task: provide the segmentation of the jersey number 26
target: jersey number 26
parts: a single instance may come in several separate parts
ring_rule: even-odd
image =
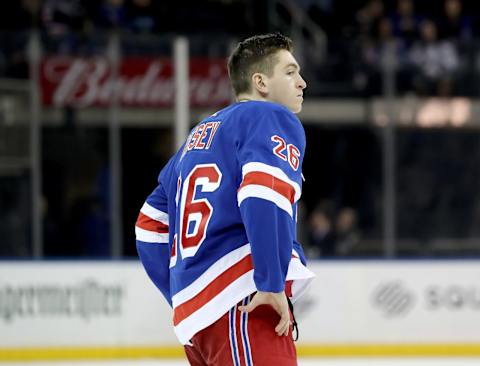
[[[177,209],[179,209],[179,228],[180,240],[174,240],[172,251],[171,267],[173,259],[176,263],[177,245],[180,249],[182,258],[185,258],[194,256],[205,239],[208,225],[213,212],[213,208],[207,198],[195,198],[198,186],[202,192],[212,192],[219,188],[222,177],[222,175],[216,164],[199,164],[194,167],[183,182],[179,179],[179,183],[177,196],[181,202],[177,202]]]
[[[285,161],[288,161],[289,164],[294,171],[297,171],[299,165],[300,159],[300,151],[295,145],[291,144],[287,144],[285,140],[281,137],[277,135],[273,135],[271,138],[271,141],[277,144],[273,149],[273,153],[278,157]]]

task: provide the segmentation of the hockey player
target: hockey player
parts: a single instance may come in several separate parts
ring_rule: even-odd
[[[237,102],[213,114],[194,127],[183,146],[170,160],[160,173],[157,187],[142,206],[136,225],[137,250],[148,275],[173,308],[173,326],[178,339],[184,346],[191,365],[245,366],[260,365],[288,366],[297,364],[295,348],[292,337],[292,315],[289,310],[288,298],[294,303],[314,276],[305,266],[305,257],[296,237],[297,202],[301,194],[302,176],[301,171],[305,148],[304,129],[295,114],[301,110],[306,84],[300,74],[300,67],[292,54],[292,41],[279,33],[251,37],[239,43],[229,58],[228,69]]]

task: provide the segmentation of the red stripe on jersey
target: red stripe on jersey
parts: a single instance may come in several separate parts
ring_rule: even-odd
[[[146,215],[141,212],[140,212],[138,217],[137,219],[136,226],[142,229],[159,233],[168,233],[168,225],[166,225],[158,221],[153,219]]]
[[[257,185],[261,185],[269,188],[275,191],[283,196],[289,200],[292,204],[294,203],[295,191],[292,185],[278,178],[267,173],[263,172],[254,171],[246,174],[243,179],[240,189],[245,186],[250,184]]]
[[[175,326],[206,304],[237,279],[244,274],[253,269],[252,255],[250,254],[237,263],[229,268],[210,283],[198,294],[189,300],[183,303],[174,309],[174,317],[173,321]]]

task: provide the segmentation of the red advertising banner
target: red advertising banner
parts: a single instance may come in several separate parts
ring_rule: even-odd
[[[115,92],[121,106],[138,107],[170,107],[174,106],[175,89],[172,59],[164,58],[130,57],[124,58],[119,67],[119,73],[115,82],[111,77],[111,69],[107,60],[103,58],[86,58],[50,57],[44,59],[41,64],[41,84],[43,104],[50,106],[72,106],[77,107],[100,106],[108,106]],[[228,104],[232,99],[232,94],[225,59],[194,58],[190,60],[190,76],[189,85],[191,107],[216,107]]]

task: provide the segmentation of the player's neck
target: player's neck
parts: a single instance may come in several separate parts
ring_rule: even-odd
[[[239,94],[236,99],[238,103],[239,102],[256,101],[266,101],[268,100],[260,95],[250,94]]]

